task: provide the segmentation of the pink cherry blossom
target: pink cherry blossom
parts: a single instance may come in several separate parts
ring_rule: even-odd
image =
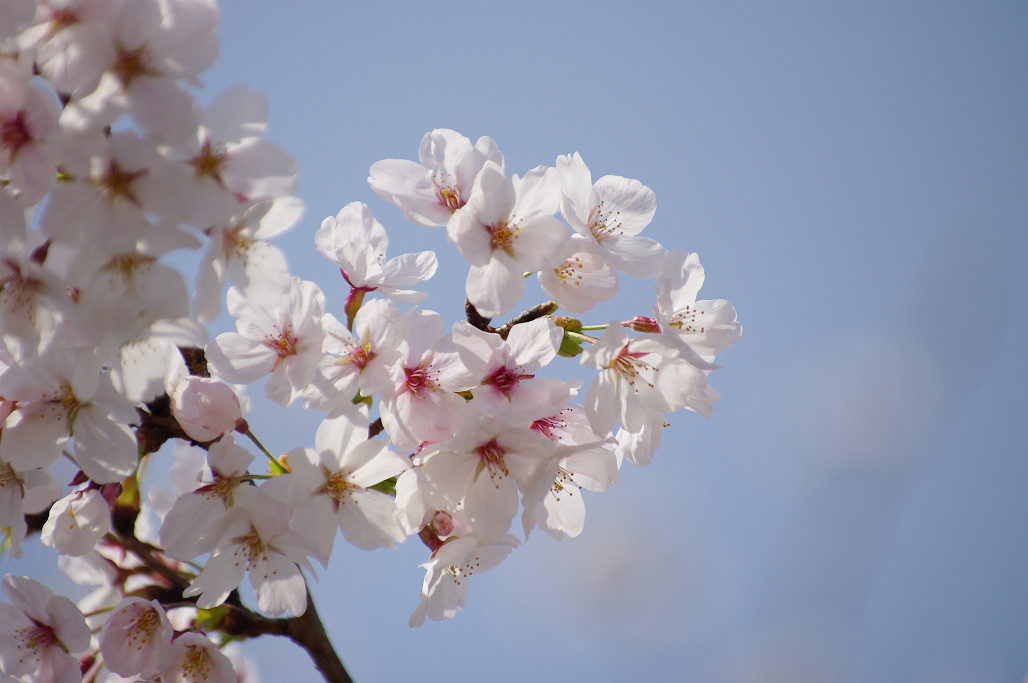
[[[162,679],[166,683],[237,683],[237,676],[228,657],[220,651],[218,647],[203,634],[191,632],[180,635],[171,645],[172,661]]]
[[[11,603],[0,602],[0,671],[25,683],[80,683],[81,673],[77,660],[71,653],[83,652],[89,645],[90,633],[82,614],[68,598],[54,595],[50,589],[28,577],[6,574],[0,582],[0,587]]]
[[[242,421],[239,399],[234,390],[216,379],[193,376],[188,376],[178,383],[171,392],[172,412],[181,427],[192,440],[199,442],[207,442],[222,436],[238,427]]]
[[[162,674],[172,662],[172,638],[174,631],[162,605],[156,601],[147,601],[138,597],[127,597],[117,606],[104,626],[100,638],[100,650],[104,660],[104,665],[113,672],[123,676],[139,676],[143,678],[151,678]]]

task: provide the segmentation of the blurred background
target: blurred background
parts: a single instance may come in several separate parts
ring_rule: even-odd
[[[346,291],[336,269],[314,251],[313,236],[322,219],[354,200],[368,202],[391,236],[390,255],[433,248],[442,262],[426,305],[456,320],[467,267],[440,230],[413,226],[365,184],[369,165],[382,158],[416,158],[421,137],[437,126],[495,138],[514,174],[578,150],[594,174],[634,177],[656,190],[659,210],[647,233],[668,247],[698,251],[708,274],[701,297],[732,300],[745,330],[710,381],[723,395],[711,418],[676,413],[651,466],[625,469],[609,493],[588,496],[585,532],[559,543],[539,532],[494,571],[474,577],[465,609],[456,619],[411,630],[406,622],[417,601],[428,550],[415,539],[394,551],[362,552],[342,542],[311,591],[341,656],[356,681],[442,680],[881,681],[1023,681],[1028,670],[1028,301],[1028,5],[1022,2],[579,1],[443,2],[222,1],[221,56],[205,77],[205,99],[239,81],[269,94],[270,138],[296,155],[307,215],[280,241],[294,273],[321,284],[338,314]],[[318,416],[278,410],[254,391],[254,425],[273,452],[311,444]],[[265,638],[245,645],[266,682],[318,680],[305,654],[285,640]],[[585,320],[599,323],[649,312],[653,282],[622,278],[623,295]],[[565,374],[589,377],[565,359]]]

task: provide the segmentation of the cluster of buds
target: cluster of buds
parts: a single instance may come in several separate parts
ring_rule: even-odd
[[[303,212],[292,157],[262,137],[268,116],[265,97],[243,86],[227,89],[203,109],[190,90],[217,54],[215,0],[16,0],[0,10],[0,517],[9,556],[18,558],[30,529],[56,551],[69,578],[95,589],[77,606],[30,578],[7,575],[1,585],[10,602],[0,604],[0,671],[18,681],[70,681],[110,674],[146,679],[235,681],[232,665],[206,634],[217,631],[238,635],[239,585],[247,577],[263,614],[301,616],[309,606],[305,570],[329,563],[337,532],[360,549],[388,548],[416,535],[427,547],[426,573],[410,623],[453,617],[463,605],[471,575],[499,564],[520,542],[513,528],[526,540],[536,527],[557,539],[581,534],[586,519],[582,491],[603,492],[616,482],[623,461],[645,466],[658,447],[668,414],[682,409],[708,415],[719,394],[707,383],[717,357],[742,334],[734,309],[726,300],[696,300],[705,275],[696,253],[672,250],[641,234],[657,210],[654,192],[637,180],[608,175],[595,181],[578,153],[512,176],[495,142],[439,128],[423,138],[418,161],[385,159],[370,168],[370,188],[419,226],[439,226],[468,265],[463,319],[447,324],[417,288],[437,271],[437,256],[428,251],[387,258],[388,236],[367,205],[354,201],[323,221],[313,238],[318,251],[338,267],[342,278],[326,289],[340,298],[332,307],[319,285],[292,276],[281,252],[268,241],[297,224]],[[246,422],[244,386],[260,380],[276,405],[296,403],[325,414],[311,441],[273,458]],[[618,294],[620,275],[655,279],[653,305],[627,319],[585,324],[579,317]],[[185,249],[201,254],[193,292],[165,256]],[[143,482],[148,462],[175,455],[167,482]],[[549,299],[515,314],[531,275]],[[222,310],[222,300],[237,329],[209,339],[206,328]],[[64,457],[77,471],[68,489],[57,484],[50,471]],[[268,457],[258,469],[243,437]],[[161,449],[172,438],[192,448]]]

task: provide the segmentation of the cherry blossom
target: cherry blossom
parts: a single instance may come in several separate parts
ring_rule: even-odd
[[[234,390],[216,379],[193,376],[188,376],[176,384],[170,394],[172,402],[172,411],[180,425],[189,437],[198,442],[205,442],[213,440],[239,427],[243,422],[239,399]]]
[[[677,360],[675,348],[656,336],[629,340],[627,331],[617,321],[612,321],[604,335],[596,345],[583,351],[582,364],[600,371],[590,384],[586,396],[586,405],[591,423],[598,434],[610,431],[616,422],[629,431],[634,432],[666,413],[682,408],[702,373],[684,361]]]
[[[475,408],[490,415],[501,416],[512,423],[521,420],[527,422],[543,416],[567,402],[571,395],[570,387],[560,379],[534,376],[556,356],[564,332],[546,317],[533,321],[515,326],[504,341],[497,335],[483,332],[466,323],[455,324],[452,335],[454,345],[458,348],[462,361],[472,375],[479,378],[479,385],[473,389]]]
[[[6,574],[0,582],[0,587],[11,603],[0,602],[0,671],[25,683],[78,683],[82,678],[77,660],[70,654],[84,651],[89,645],[90,633],[82,614],[68,598],[54,595],[50,589],[28,577]]]
[[[505,534],[501,538],[482,542],[474,535],[451,538],[433,553],[429,561],[421,565],[426,571],[419,602],[409,620],[410,627],[423,625],[426,616],[433,620],[452,619],[463,606],[469,587],[469,580],[475,574],[487,571],[500,563],[519,543],[515,537]]]
[[[566,228],[553,214],[558,210],[560,182],[556,169],[537,167],[523,176],[506,177],[498,164],[488,161],[477,176],[467,203],[447,224],[447,236],[471,265],[466,284],[466,296],[482,316],[491,317],[509,311],[521,297],[524,289],[523,273],[537,271],[554,265],[554,255],[569,235]]]
[[[511,425],[481,413],[472,412],[452,440],[430,446],[420,456],[422,483],[426,500],[437,509],[454,509],[462,500],[469,522],[482,538],[498,538],[508,530],[518,508],[519,492],[532,491],[543,474],[545,464],[553,449],[553,443],[526,427]]]
[[[406,254],[386,260],[388,238],[384,229],[372,214],[368,206],[360,202],[352,202],[341,209],[337,216],[325,218],[315,237],[318,251],[339,267],[342,275],[351,288],[344,307],[348,321],[352,320],[366,292],[377,291],[390,298],[402,303],[420,303],[429,295],[409,288],[432,277],[437,269],[436,255],[430,251]]]
[[[27,63],[4,59],[0,64],[0,176],[6,176],[9,183],[23,201],[30,204],[37,202],[50,190],[56,179],[54,154],[47,142],[48,138],[57,131],[58,112],[52,99],[46,91],[30,83],[32,73]]]
[[[377,299],[365,303],[353,318],[353,333],[328,313],[322,318],[325,335],[323,346],[324,356],[311,383],[304,392],[305,407],[335,412],[348,406],[358,391],[366,397],[390,389],[390,367],[400,359],[398,348],[404,337],[403,321],[397,308],[391,301]]]
[[[153,678],[163,673],[173,661],[172,644],[173,628],[161,604],[156,601],[148,601],[138,597],[126,597],[116,608],[103,628],[100,638],[100,649],[106,667],[115,673],[124,676],[138,675],[142,678]]]
[[[572,313],[580,314],[589,311],[596,303],[610,299],[617,293],[619,285],[615,271],[604,259],[598,248],[587,239],[577,234],[571,236],[565,243],[560,252],[562,259],[556,266],[541,270],[538,274],[540,286],[560,307]]]
[[[50,509],[48,518],[41,531],[41,540],[44,545],[54,547],[60,554],[76,556],[82,555],[92,550],[97,541],[111,529],[110,510],[107,503],[99,492],[94,489],[74,492],[57,501]]]
[[[236,673],[229,658],[213,643],[205,635],[190,632],[180,635],[171,645],[172,662],[163,676],[164,683],[237,683]]]
[[[493,140],[483,135],[473,146],[468,138],[450,129],[435,129],[424,136],[419,149],[419,163],[407,160],[389,159],[372,164],[368,181],[372,189],[382,198],[396,205],[410,221],[420,225],[433,226],[446,225],[453,214],[467,203],[476,177],[486,162],[492,162],[503,168],[503,157]]]
[[[248,383],[270,374],[266,387],[267,397],[281,405],[285,405],[298,396],[311,381],[320,358],[324,335],[320,321],[325,309],[324,295],[314,283],[294,278],[288,291],[280,296],[266,290],[251,291],[247,294],[234,287],[229,288],[227,295],[228,312],[236,319],[237,332],[222,333],[207,348],[207,358],[211,368],[218,376],[231,382]]]
[[[697,254],[676,250],[668,253],[663,262],[655,286],[657,301],[656,314],[660,326],[666,337],[679,348],[685,358],[701,369],[711,369],[714,357],[734,344],[741,335],[742,327],[737,318],[734,306],[724,299],[697,301],[696,296],[704,281],[705,273]]]
[[[602,177],[593,185],[590,172],[579,154],[558,157],[557,166],[563,181],[561,212],[572,228],[578,233],[594,242],[607,262],[616,269],[635,277],[652,277],[666,250],[653,239],[637,235],[650,223],[656,209],[656,198],[652,190],[636,180],[610,175]]]
[[[438,313],[413,309],[403,316],[406,338],[399,347],[400,361],[391,366],[392,385],[388,392],[383,392],[380,408],[382,421],[394,444],[400,448],[414,448],[425,442],[441,441],[452,437],[463,417],[466,406],[466,400],[456,392],[466,391],[475,385],[475,379],[460,360],[460,356],[451,339],[443,336],[443,321]]]
[[[365,411],[352,409],[322,422],[315,435],[315,450],[299,449],[286,454],[290,470],[290,499],[296,503],[295,526],[315,542],[319,557],[326,565],[331,554],[336,529],[340,530],[348,542],[363,549],[394,546],[405,538],[393,497],[371,488],[411,467],[409,459],[389,449],[386,440],[368,440],[368,420]]]

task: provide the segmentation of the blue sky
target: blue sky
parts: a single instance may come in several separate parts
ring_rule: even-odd
[[[711,381],[724,396],[711,419],[677,414],[651,467],[627,470],[607,494],[589,496],[586,530],[580,538],[556,543],[540,534],[491,573],[475,577],[465,611],[454,620],[410,630],[405,622],[416,601],[426,550],[414,541],[396,551],[360,552],[342,544],[315,589],[317,604],[345,662],[359,681],[479,677],[491,680],[812,680],[1021,681],[1028,671],[1028,456],[1025,402],[1028,270],[1028,7],[1019,2],[743,2],[289,3],[224,1],[221,57],[204,79],[211,93],[239,81],[264,91],[272,101],[269,137],[296,155],[307,215],[281,242],[296,273],[320,283],[338,308],[345,293],[330,265],[313,251],[313,235],[321,219],[354,199],[368,202],[391,235],[391,253],[432,248],[443,262],[427,305],[451,316],[457,313],[465,266],[439,231],[413,226],[366,186],[367,169],[378,158],[414,158],[422,134],[438,126],[495,138],[514,173],[578,150],[594,172],[638,178],[656,191],[659,209],[648,233],[669,247],[698,251],[708,272],[702,295],[733,300],[746,329]],[[261,660],[267,681],[308,679],[306,658],[289,644],[263,639],[249,648]],[[635,280],[604,316],[647,312],[652,283]],[[280,451],[310,440],[311,426],[267,412],[284,427],[266,437]]]
[[[465,611],[454,620],[408,629],[428,551],[415,540],[394,551],[362,552],[339,542],[331,565],[313,588],[317,606],[344,661],[358,681],[473,679],[491,680],[872,681],[1022,681],[1028,671],[1028,433],[1026,408],[1028,309],[1028,6],[1019,2],[548,2],[350,3],[223,0],[220,58],[205,76],[206,98],[239,81],[269,94],[271,138],[296,155],[307,214],[280,242],[295,273],[319,283],[338,310],[346,294],[335,270],[313,250],[320,220],[354,199],[369,203],[391,236],[391,254],[434,248],[442,261],[427,305],[452,317],[460,310],[465,264],[439,231],[412,225],[366,186],[368,167],[381,158],[415,158],[422,135],[437,126],[495,138],[512,173],[579,151],[594,173],[635,177],[656,190],[659,210],[647,233],[668,247],[697,251],[708,272],[702,296],[732,300],[746,329],[710,380],[723,396],[710,420],[691,414],[674,415],[652,466],[623,469],[621,483],[587,499],[588,518],[582,537],[557,543],[539,533],[490,574],[475,576]],[[315,680],[306,655],[287,642],[265,638],[246,646],[262,665],[264,682]],[[311,444],[316,419],[257,406],[261,436],[274,452]],[[648,312],[652,282],[623,280],[625,294],[590,323]]]

